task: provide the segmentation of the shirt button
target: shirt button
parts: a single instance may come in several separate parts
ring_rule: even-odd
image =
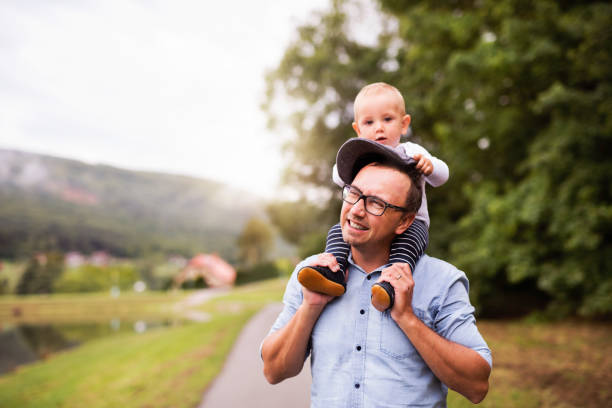
[[[357,351],[360,351],[361,350],[361,346],[359,345],[357,345],[356,348]]]
[[[360,388],[360,384],[358,383],[357,383],[354,385],[356,389]]]
[[[362,313],[362,316],[365,312],[365,310],[361,309],[360,312],[361,315]]]

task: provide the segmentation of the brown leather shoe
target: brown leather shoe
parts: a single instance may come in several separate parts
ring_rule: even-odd
[[[371,302],[374,307],[381,312],[391,309],[393,307],[395,294],[394,289],[390,283],[386,281],[382,281],[373,285],[371,289]]]
[[[312,291],[332,296],[339,296],[345,293],[346,289],[345,279],[345,275],[342,271],[334,272],[327,267],[315,266],[307,266],[299,269],[297,278],[300,283],[306,288]]]

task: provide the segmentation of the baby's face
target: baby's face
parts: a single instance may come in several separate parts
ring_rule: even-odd
[[[389,92],[379,92],[364,97],[358,102],[355,112],[355,121],[353,127],[359,136],[388,146],[395,147],[399,144],[400,140],[402,134],[406,133],[410,122],[410,116],[405,114],[396,96]]]

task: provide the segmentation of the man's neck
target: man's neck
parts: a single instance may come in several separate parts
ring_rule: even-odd
[[[390,246],[388,245],[377,248],[357,248],[351,245],[351,251],[354,262],[367,273],[369,273],[375,270],[382,265],[386,264],[388,261],[390,253]]]

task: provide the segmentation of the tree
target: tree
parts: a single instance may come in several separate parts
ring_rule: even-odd
[[[294,110],[286,120],[292,127],[295,137],[287,141],[284,147],[291,164],[285,169],[283,180],[286,184],[297,186],[302,195],[298,200],[273,204],[268,207],[268,215],[287,241],[298,245],[299,252],[303,253],[320,246],[313,243],[323,242],[330,226],[338,222],[341,203],[339,190],[331,181],[333,165],[339,145],[354,135],[351,125],[353,118],[352,103],[357,92],[363,85],[376,79],[379,72],[375,68],[377,61],[384,59],[386,52],[383,48],[373,48],[359,43],[347,36],[347,16],[344,9],[346,2],[333,0],[330,12],[316,14],[312,23],[297,28],[298,39],[288,47],[277,69],[267,75],[267,98],[262,107],[269,113],[269,126],[278,131],[285,122],[274,110],[278,102],[295,101]],[[380,41],[383,46],[391,40],[390,36],[382,34]]]
[[[48,294],[53,292],[53,288],[54,282],[63,274],[64,259],[62,253],[53,252],[44,254],[42,253],[36,255],[31,258],[27,266],[18,283],[16,290],[17,294],[21,295],[30,294]]]
[[[483,314],[510,313],[517,303],[535,308],[543,298],[555,314],[577,313],[590,316],[612,314],[612,260],[612,213],[610,181],[612,174],[612,69],[612,4],[602,2],[493,0],[440,2],[429,1],[381,0],[383,27],[375,45],[364,45],[346,34],[360,29],[356,24],[356,1],[334,1],[330,10],[315,17],[315,21],[298,28],[298,38],[288,47],[277,69],[268,75],[268,106],[273,126],[279,119],[272,109],[276,100],[292,99],[300,103],[290,119],[296,137],[286,147],[293,157],[285,181],[329,190],[330,171],[338,147],[351,135],[352,100],[363,84],[376,81],[390,82],[401,90],[412,118],[413,139],[450,164],[451,178],[444,187],[427,190],[432,223],[429,252],[449,260],[468,272],[478,308]]]
[[[266,260],[273,247],[273,233],[268,223],[258,218],[254,217],[249,220],[238,238],[237,243],[239,250],[239,257],[246,265],[251,266],[258,264]]]

